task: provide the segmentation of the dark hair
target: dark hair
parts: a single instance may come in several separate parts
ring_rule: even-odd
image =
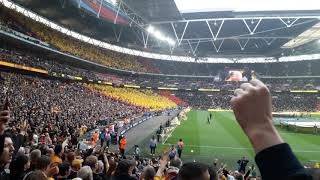
[[[51,162],[49,157],[44,155],[43,155],[38,159],[37,163],[37,167],[36,168],[40,170],[46,169],[50,164],[50,162]]]
[[[132,165],[133,164],[129,161],[131,160],[122,160],[118,163],[118,167],[117,165],[115,172],[115,176],[125,175],[129,175],[129,170]]]
[[[70,168],[70,165],[68,163],[64,162],[62,163],[58,166],[59,168],[59,175],[63,176],[67,175],[68,172]]]
[[[25,166],[29,161],[29,160],[28,156],[24,155],[20,155],[22,156],[19,156],[11,163],[10,168],[10,172],[11,178],[15,179],[16,178],[21,177],[19,176],[24,176],[25,172]]]
[[[199,180],[208,169],[208,166],[202,163],[196,162],[190,162],[192,163],[187,163],[183,165],[179,172],[178,176],[178,180]]]
[[[181,137],[179,140],[180,141],[182,141]]]
[[[213,166],[209,166],[208,169],[208,171],[210,175],[210,180],[218,180],[218,176],[217,172],[214,168]]]
[[[49,179],[44,175],[44,173],[38,170],[36,171],[32,171],[27,174],[24,179],[27,180],[45,180]]]
[[[170,162],[170,166],[176,167],[180,169],[182,165],[182,163],[181,159],[177,158],[176,159],[172,159]]]
[[[62,145],[59,144],[55,146],[54,151],[55,154],[58,155],[62,152]]]
[[[156,173],[153,167],[151,166],[147,166],[144,170],[144,179],[147,180],[154,180],[154,179]]]

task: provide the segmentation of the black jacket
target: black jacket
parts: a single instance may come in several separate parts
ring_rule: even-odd
[[[307,172],[297,159],[293,153],[290,147],[287,143],[283,143],[268,148],[263,150],[256,155],[255,160],[259,168],[263,180],[312,180],[312,176]]]

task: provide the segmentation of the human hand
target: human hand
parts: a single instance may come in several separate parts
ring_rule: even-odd
[[[235,95],[231,100],[231,104],[236,118],[239,124],[245,133],[249,138],[256,152],[258,152],[268,147],[278,144],[283,143],[283,141],[276,130],[272,123],[272,106],[270,93],[268,89],[265,84],[260,81],[255,79],[247,83],[241,84],[240,88],[234,91]]]
[[[168,157],[165,155],[160,159],[159,164],[160,164],[159,168],[164,169],[165,169],[166,166],[168,162]]]

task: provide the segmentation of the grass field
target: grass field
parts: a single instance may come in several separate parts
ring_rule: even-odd
[[[158,153],[162,152],[170,146],[170,144],[176,144],[179,138],[182,138],[185,143],[185,148],[183,151],[183,155],[182,159],[185,161],[190,161],[194,160],[207,162],[211,162],[216,158],[222,162],[227,163],[229,167],[233,168],[237,167],[236,161],[243,156],[249,157],[250,164],[254,162],[254,152],[249,141],[236,121],[232,112],[212,112],[214,119],[211,124],[207,124],[207,118],[210,112],[193,110],[188,113],[188,119],[182,122],[180,126],[178,126],[164,145],[160,145],[160,148],[157,148]],[[315,161],[320,162],[320,136],[309,134],[301,134],[290,132],[280,129],[279,130],[284,140],[290,144],[298,158],[305,164],[314,163]],[[194,153],[190,153],[192,149]]]

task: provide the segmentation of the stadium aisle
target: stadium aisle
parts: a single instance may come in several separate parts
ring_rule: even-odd
[[[127,152],[136,144],[140,144],[141,142],[145,140],[145,138],[151,136],[159,127],[161,123],[164,125],[166,121],[170,118],[170,119],[176,116],[180,111],[181,110],[172,111],[169,117],[166,113],[160,116],[156,116],[152,118],[133,128],[125,134],[128,143],[127,146]],[[111,148],[111,150],[115,150],[119,147],[116,145],[112,145]]]

